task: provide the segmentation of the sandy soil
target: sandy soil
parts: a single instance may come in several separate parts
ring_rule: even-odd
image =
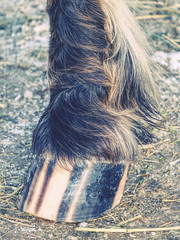
[[[161,9],[154,14],[167,14],[167,18],[146,19],[146,31],[150,34],[155,51],[154,58],[162,67],[163,77],[157,81],[162,100],[161,111],[165,120],[160,130],[153,130],[159,138],[157,143],[146,147],[138,158],[138,161],[131,166],[123,198],[119,206],[98,219],[78,224],[72,224],[56,223],[35,218],[19,211],[15,205],[28,168],[33,160],[31,153],[31,142],[32,132],[43,110],[48,102],[48,92],[44,91],[47,87],[47,65],[48,33],[48,21],[45,11],[45,0],[10,0],[5,1],[1,0],[0,17],[0,121],[1,128],[0,139],[1,146],[0,151],[0,239],[9,239],[13,240],[28,239],[66,239],[70,240],[85,239],[109,239],[139,239],[157,239],[167,240],[180,239],[180,231],[175,231],[133,233],[129,234],[93,233],[76,232],[76,228],[80,226],[104,228],[115,228],[119,227],[128,228],[172,227],[180,226],[180,187],[179,182],[180,167],[179,148],[180,138],[178,134],[179,130],[179,94],[180,52],[178,52],[178,40],[180,29],[177,24],[178,16],[178,7],[175,2],[169,2],[169,7],[163,10],[159,7],[167,7],[162,4],[155,6]],[[135,217],[134,221],[129,221],[123,225],[122,221],[129,220]],[[146,16],[148,11],[143,7],[143,11]]]

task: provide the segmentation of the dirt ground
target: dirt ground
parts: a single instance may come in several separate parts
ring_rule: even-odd
[[[124,240],[133,239],[157,239],[167,240],[180,239],[180,231],[176,230],[172,231],[132,233],[93,233],[77,232],[76,228],[80,226],[100,228],[132,228],[171,227],[180,226],[180,166],[179,149],[180,138],[178,134],[180,118],[179,119],[180,55],[178,49],[180,30],[178,23],[179,5],[174,1],[155,1],[156,5],[141,3],[142,15],[146,15],[146,22],[139,17],[139,22],[145,24],[145,30],[149,33],[155,52],[153,57],[162,67],[163,77],[157,81],[162,100],[161,107],[161,112],[165,121],[162,124],[162,128],[154,131],[159,138],[158,142],[145,148],[130,169],[124,195],[120,205],[98,219],[82,223],[72,224],[56,223],[35,218],[17,210],[16,202],[28,168],[33,160],[31,153],[31,142],[32,132],[43,110],[48,102],[48,92],[44,91],[47,87],[47,69],[48,31],[48,19],[45,12],[45,0],[0,0],[0,124],[1,128],[0,139],[1,146],[0,151],[0,239],[6,240],[35,239],[66,239],[70,240],[87,239],[91,240],[96,239],[105,240],[120,239]]]

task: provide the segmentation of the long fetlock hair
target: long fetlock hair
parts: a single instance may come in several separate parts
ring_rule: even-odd
[[[148,125],[155,126],[159,119],[160,114],[158,110],[156,88],[153,80],[156,72],[156,69],[149,55],[149,47],[145,37],[140,30],[133,16],[125,4],[120,0],[47,0],[47,11],[50,21],[50,33],[49,56],[48,72],[50,93],[50,102],[40,119],[33,136],[33,148],[36,155],[52,154],[60,163],[67,163],[74,164],[78,162],[94,159],[101,161],[108,161],[114,163],[124,160],[133,160],[137,152],[137,145],[140,143],[148,143],[152,141],[153,136],[148,130]]]

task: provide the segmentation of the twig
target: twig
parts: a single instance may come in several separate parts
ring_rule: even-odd
[[[5,196],[0,197],[1,199],[8,198],[12,196],[20,190],[23,186],[22,184],[21,186],[12,193]]]
[[[158,161],[157,161],[149,159],[144,159],[141,161],[145,162],[158,163],[160,162]],[[149,157],[149,156],[148,155],[148,157]]]
[[[0,236],[1,239],[5,239],[3,238],[11,232],[15,230],[16,229],[11,229],[11,230]]]
[[[142,218],[142,215],[138,215],[140,216],[137,216],[133,218],[123,221],[122,221],[117,225],[123,225],[129,222],[131,222],[139,219]]]
[[[143,16],[138,16],[135,18],[139,20],[150,19],[157,19],[169,17],[168,15],[147,15]]]
[[[180,202],[180,199],[163,199],[162,202]]]
[[[0,214],[0,218],[1,217],[14,220],[18,220],[22,221],[29,222],[28,220],[24,219],[16,218],[7,216]]]
[[[0,218],[11,223],[25,226],[32,227],[32,226],[27,224],[15,221],[10,220],[5,217],[0,216]]]
[[[138,4],[143,5],[143,4],[152,5],[159,5],[164,6],[164,3],[163,2],[149,1],[139,1],[141,2],[137,1],[129,1],[134,4]],[[128,2],[128,1],[127,0],[127,2]]]
[[[172,45],[174,45],[179,49],[180,49],[180,45],[173,40],[168,37],[169,36],[161,35],[170,42],[174,44]]]
[[[174,144],[178,142],[180,142],[180,138],[179,138],[174,141],[170,143],[170,145]]]
[[[164,227],[174,222],[176,220],[172,220],[174,221],[171,221],[167,223],[162,224],[161,227]]]
[[[17,210],[18,209],[14,207],[14,208],[0,207],[0,211],[1,209],[4,210],[12,211],[15,212],[13,213],[18,212],[19,215],[19,211]],[[1,201],[0,203],[2,203]]]
[[[168,142],[171,140],[169,139],[165,139],[165,140],[157,142],[157,143],[150,144],[144,145],[139,146],[139,148],[145,150],[146,149],[151,148],[155,146],[163,143]]]
[[[155,154],[159,153],[161,151],[155,151],[151,153],[147,156],[145,157],[149,157],[148,158]]]
[[[29,235],[36,238],[37,240],[37,238],[44,239],[46,239],[40,236],[38,236],[34,234],[30,233],[26,233],[26,235]]]
[[[97,228],[87,228],[79,227],[81,228],[76,228],[76,231],[91,232],[96,232],[117,233],[128,233],[145,232],[152,232],[161,231],[165,231],[180,230],[180,226],[178,226],[176,227],[159,228],[145,228],[126,229],[118,228],[120,229],[113,229]]]

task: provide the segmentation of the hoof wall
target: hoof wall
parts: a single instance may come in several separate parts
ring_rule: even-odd
[[[124,186],[126,181],[129,164],[126,165],[122,164],[113,165],[109,163],[92,163],[82,167],[77,166],[71,167],[71,170],[66,170],[50,159],[49,160],[41,162],[32,166],[30,170],[25,184],[18,203],[19,208],[23,211],[35,216],[46,219],[55,221],[74,222],[80,222],[99,217],[101,215],[107,210],[114,207],[119,204],[122,197]]]

